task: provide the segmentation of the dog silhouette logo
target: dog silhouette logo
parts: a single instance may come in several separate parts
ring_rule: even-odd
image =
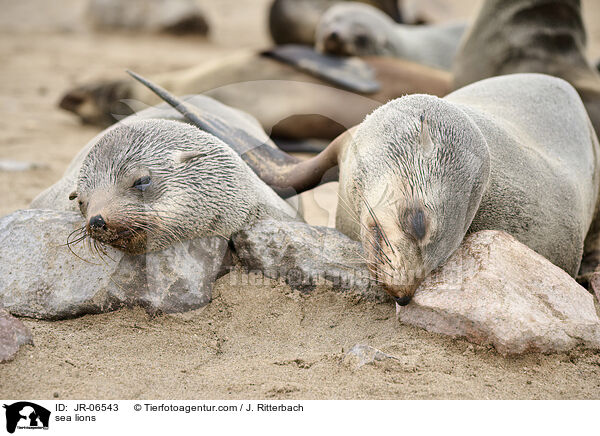
[[[48,429],[50,416],[51,412],[45,408],[34,403],[22,401],[23,402],[17,402],[10,405],[2,405],[6,410],[6,428],[9,433],[14,433],[17,428],[22,429]]]

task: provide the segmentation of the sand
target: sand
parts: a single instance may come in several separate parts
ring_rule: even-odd
[[[0,398],[73,399],[226,399],[243,398],[304,399],[600,399],[600,353],[578,350],[562,354],[503,357],[493,350],[397,323],[393,305],[367,301],[321,288],[309,295],[293,291],[283,283],[251,277],[251,285],[238,285],[246,274],[236,271],[216,282],[213,302],[202,309],[182,314],[149,316],[139,307],[55,322],[24,320],[33,333],[35,345],[23,347],[12,362],[0,364]],[[55,106],[61,94],[72,85],[100,77],[121,77],[126,67],[148,74],[180,68],[242,50],[269,46],[265,29],[267,1],[202,1],[214,31],[210,40],[127,34],[92,34],[72,22],[81,7],[77,0],[4,2],[0,1],[3,12],[0,22],[0,158],[39,162],[44,168],[17,173],[0,173],[0,216],[27,206],[36,194],[57,180],[78,150],[99,131],[96,127],[85,126]],[[357,343],[373,346],[399,358],[357,368],[343,362],[344,353]],[[316,224],[332,223],[335,186],[325,186],[307,207],[310,221]],[[600,23],[597,4],[587,1],[586,19],[590,32],[592,58],[599,55]],[[70,11],[70,15],[56,12],[56,4]]]

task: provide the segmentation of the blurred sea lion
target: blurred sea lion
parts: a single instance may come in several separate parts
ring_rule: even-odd
[[[599,219],[600,145],[582,101],[573,87],[562,79],[540,74],[513,74],[480,81],[455,91],[442,99],[428,95],[411,95],[393,100],[378,108],[361,123],[338,137],[321,154],[295,164],[285,160],[286,154],[274,148],[237,149],[243,158],[266,183],[284,197],[304,191],[331,180],[339,179],[339,200],[335,226],[348,236],[361,241],[372,274],[396,300],[399,305],[407,305],[420,282],[455,251],[467,233],[486,229],[506,231],[573,276],[578,272],[583,254],[597,246],[600,233]],[[196,124],[195,109],[155,86],[147,84],[170,104]]]
[[[357,58],[340,58],[321,55],[308,48],[280,46],[261,54],[247,53],[207,63],[188,69],[154,76],[153,81],[177,95],[204,93],[225,104],[245,111],[257,118],[266,131],[275,137],[294,139],[310,137],[332,139],[349,127],[359,123],[364,116],[383,103],[402,95],[421,92],[441,96],[448,92],[451,80],[449,73],[405,60],[379,57]],[[119,80],[79,86],[66,93],[60,103],[60,107],[76,114],[86,123],[105,125],[115,122],[113,114],[128,115],[132,110],[118,102],[122,100],[155,104],[159,99],[143,85],[130,81]]]
[[[316,49],[322,52],[345,56],[389,56],[398,57],[434,67],[449,70],[459,46],[461,39],[467,28],[467,22],[460,22],[418,26],[395,23],[390,17],[370,5],[353,2],[344,2],[333,5],[322,16],[316,29]]]
[[[271,36],[274,42],[279,45],[284,44],[299,44],[313,46],[315,42],[315,32],[317,24],[322,14],[330,7],[337,3],[341,0],[274,0],[269,10],[269,28]],[[402,18],[401,11],[399,7],[398,0],[364,0],[363,2],[371,5],[381,10],[397,22],[402,22]]]
[[[600,77],[586,57],[586,34],[582,17],[581,2],[577,0],[486,0],[476,20],[468,32],[456,58],[453,68],[455,89],[485,78],[511,73],[534,72],[547,74],[562,78],[575,87],[583,101],[596,131],[600,133]]]
[[[112,31],[116,30],[131,31],[151,31],[175,34],[192,34],[206,36],[209,31],[209,26],[202,11],[194,0],[89,0],[86,16],[92,26],[97,30]]]

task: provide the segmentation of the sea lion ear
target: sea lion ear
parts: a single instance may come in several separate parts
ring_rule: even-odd
[[[74,191],[69,194],[69,200],[74,200],[78,197],[78,193],[75,191]]]
[[[202,158],[208,156],[207,152],[201,151],[185,151],[183,152],[179,152],[174,155],[174,160],[178,163],[185,163],[190,160],[193,159],[198,158]]]
[[[421,126],[419,142],[424,151],[426,155],[430,154],[434,150],[434,145],[429,132],[429,126],[424,114],[423,113],[420,117]]]

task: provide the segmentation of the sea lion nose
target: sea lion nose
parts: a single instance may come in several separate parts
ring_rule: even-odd
[[[327,39],[332,42],[336,42],[336,43],[340,41],[340,37],[338,32],[337,31],[333,31],[328,35]]]
[[[405,306],[411,301],[412,297],[413,296],[404,296],[402,297],[394,297],[394,299],[398,305],[403,306]]]
[[[408,285],[388,284],[383,284],[383,287],[386,292],[391,295],[396,303],[401,306],[406,306],[412,299],[414,295],[416,290],[420,284],[422,280],[418,280]]]
[[[107,225],[101,215],[96,215],[91,218],[90,217],[89,224],[90,228],[97,230],[103,228]]]
[[[337,31],[332,31],[325,37],[324,44],[325,50],[331,53],[333,53],[341,49],[341,45],[342,41],[340,35]]]

